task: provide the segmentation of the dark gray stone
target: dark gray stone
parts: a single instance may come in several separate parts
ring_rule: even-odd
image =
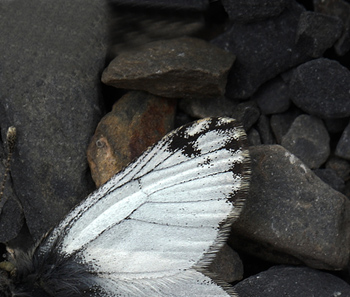
[[[348,266],[350,247],[350,204],[349,199],[323,182],[297,158],[279,145],[263,145],[250,147],[250,151],[252,166],[252,174],[249,197],[246,201],[245,206],[239,218],[232,226],[233,231],[229,244],[236,250],[240,250],[277,263],[304,263],[311,267],[321,269],[343,269]]]
[[[350,160],[350,123],[349,123],[343,132],[339,141],[336,147],[335,154],[337,156],[343,158],[347,160]]]
[[[235,290],[239,297],[279,297],[283,296],[294,297],[309,297],[313,296],[322,297],[350,296],[350,287],[346,282],[332,274],[304,267],[275,266],[258,274],[245,279],[233,287]]]
[[[300,17],[296,39],[297,43],[304,49],[308,56],[315,58],[320,57],[324,53],[326,49],[330,48],[334,43],[340,36],[342,32],[342,23],[340,19],[336,17],[328,16],[324,14],[311,12],[312,11],[307,11],[302,13]]]
[[[218,276],[218,279],[222,280],[229,283],[243,279],[243,264],[238,254],[231,248],[226,244],[225,244],[216,255],[214,261],[209,265],[208,270],[214,273]]]
[[[264,144],[274,144],[275,142],[270,125],[270,121],[268,117],[264,115],[260,115],[259,119],[256,126],[260,136],[263,145]]]
[[[252,101],[247,101],[249,102],[243,102],[237,105],[236,109],[232,112],[232,117],[236,119],[243,124],[244,129],[247,131],[253,126],[253,124],[257,122],[259,118],[260,114],[259,108],[258,107],[256,103]]]
[[[287,111],[290,105],[290,100],[289,87],[280,77],[276,77],[278,78],[273,79],[262,86],[252,97],[253,100],[256,100],[259,107],[261,111],[261,113],[266,115],[271,114],[281,113]]]
[[[345,181],[348,180],[350,172],[350,162],[345,160],[341,158],[335,157],[337,156],[331,156],[326,163],[326,168],[330,168],[331,169],[341,178]]]
[[[289,1],[286,9],[278,16],[260,22],[245,24],[239,24],[235,23],[224,33],[213,40],[211,42],[233,53],[237,58],[229,74],[226,95],[231,98],[248,98],[265,82],[275,77],[279,74],[295,66],[310,60],[311,57],[307,54],[308,47],[302,42],[296,44],[296,36],[299,29],[299,16],[306,10],[294,1]],[[330,43],[330,37],[336,42],[336,31],[334,34],[323,36],[323,40],[318,34],[307,44],[315,44],[319,45],[317,52],[322,52],[327,49],[326,45]]]
[[[157,41],[146,44],[142,47],[134,51],[123,52],[114,59],[105,70],[102,75],[102,80],[105,84],[120,88],[146,91],[156,95],[171,98],[214,98],[224,95],[228,72],[234,61],[235,57],[231,54],[205,41],[195,38],[185,37],[168,40]]]
[[[222,3],[231,20],[235,22],[240,22],[244,23],[249,22],[255,22],[280,14],[286,6],[289,0],[252,0],[248,1],[244,0],[221,0]]]
[[[335,171],[329,168],[324,168],[326,169],[316,169],[312,171],[324,182],[330,186],[334,189],[344,194],[345,186],[344,180],[339,177],[335,172]]]
[[[282,138],[288,131],[290,127],[294,121],[301,113],[302,112],[298,109],[294,108],[290,108],[288,111],[281,114],[272,115],[270,119],[270,122],[271,128],[274,134],[277,143],[280,144],[282,140]]]
[[[253,146],[256,145],[260,145],[261,143],[261,141],[259,133],[256,129],[252,128],[251,128],[248,133],[247,136],[249,145]]]
[[[107,42],[107,10],[103,1],[99,2],[86,0],[74,1],[15,0],[0,2],[0,26],[2,30],[0,49],[0,87],[1,103],[0,110],[1,126],[3,134],[9,125],[17,126],[18,138],[15,154],[13,158],[12,175],[15,191],[23,207],[26,222],[32,235],[36,240],[62,219],[69,210],[92,190],[91,178],[88,178],[88,168],[86,160],[86,151],[89,140],[101,115],[99,107],[99,75],[104,65]]]
[[[326,161],[330,153],[330,147],[329,143],[330,139],[329,135],[322,120],[312,116],[305,115],[301,115],[295,119],[289,130],[282,138],[281,145],[304,162],[310,169],[318,168]]]
[[[179,107],[188,114],[195,118],[216,117],[221,116],[225,116],[232,117],[233,112],[237,106],[237,102],[231,100],[224,97],[212,98],[204,98],[182,99],[179,104]]]
[[[290,83],[291,97],[292,100],[299,108],[308,113],[326,119],[350,117],[350,102],[349,98],[350,88],[350,71],[341,65],[337,61],[321,58],[303,64],[296,68]]]
[[[342,21],[343,25],[342,35],[341,36],[334,46],[337,54],[341,56],[349,52],[350,48],[350,5],[348,2],[341,0],[331,0],[327,1],[321,0],[313,0],[314,8],[316,12],[320,12],[326,14],[339,17]]]

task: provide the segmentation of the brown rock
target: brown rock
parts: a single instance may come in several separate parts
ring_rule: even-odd
[[[158,97],[142,92],[130,92],[125,95],[114,104],[112,111],[102,118],[97,128],[89,146],[87,154],[93,180],[94,180],[97,187],[102,185],[150,146],[159,140],[166,134],[173,129],[173,124],[175,109],[175,101]]]
[[[224,95],[226,85],[227,75],[234,61],[235,57],[231,54],[205,41],[194,38],[184,37],[169,40],[165,40],[148,43],[134,51],[124,52],[115,58],[104,71],[102,77],[102,82],[117,88],[144,90],[156,95],[172,98],[212,98]]]

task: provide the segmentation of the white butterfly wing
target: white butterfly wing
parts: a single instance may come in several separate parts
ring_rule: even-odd
[[[97,275],[96,281],[103,290],[97,296],[232,296],[211,280],[208,273],[205,269],[226,239],[230,223],[239,214],[247,187],[249,171],[248,153],[242,146],[245,136],[243,130],[237,126],[234,120],[220,118],[202,120],[190,125],[182,127],[169,134],[123,171],[115,176],[70,213],[52,233],[47,242],[41,249],[44,252],[50,249],[58,237],[62,238],[59,249],[60,253],[70,256],[77,262],[87,266],[91,272]]]

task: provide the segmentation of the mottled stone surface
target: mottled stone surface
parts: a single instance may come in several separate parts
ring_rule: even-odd
[[[313,296],[322,297],[350,296],[350,287],[347,283],[333,275],[332,274],[304,267],[275,266],[266,271],[250,277],[239,283],[234,287],[239,297],[250,297],[254,296],[265,297],[279,297],[283,296],[294,297],[309,297]]]
[[[0,48],[0,109],[1,127],[4,134],[8,126],[13,125],[17,127],[18,135],[17,147],[13,158],[12,175],[14,190],[22,205],[27,225],[34,238],[38,239],[63,218],[68,211],[91,191],[92,185],[87,173],[88,169],[85,154],[89,139],[92,135],[101,113],[99,106],[99,73],[103,69],[107,42],[107,10],[103,2],[94,0],[62,1],[25,0],[1,1],[0,8],[0,26],[2,30]]]
[[[350,122],[344,130],[338,143],[337,144],[335,152],[336,156],[346,159],[346,160],[350,160]]]
[[[350,102],[349,98],[350,86],[350,71],[335,60],[320,58],[303,64],[296,68],[293,74],[290,85],[291,93],[291,99],[299,108],[308,113],[319,117],[325,119],[341,118],[350,116]]]
[[[116,102],[113,107],[112,111],[105,115],[101,120],[90,143],[88,151],[88,159],[93,179],[98,188],[107,181],[114,175],[126,166],[143,152],[150,146],[154,144],[173,129],[174,116],[175,112],[175,100],[171,99],[165,99],[142,92],[129,92]]]
[[[303,263],[313,268],[337,270],[346,268],[349,258],[350,246],[350,202],[346,197],[323,182],[297,158],[279,145],[263,146],[250,147],[252,166],[252,175],[250,192],[241,216],[232,226],[233,233],[230,239],[230,245],[240,250],[280,263]]]
[[[281,145],[287,149],[290,152],[296,156],[306,165],[311,169],[318,168],[326,161],[330,153],[330,137],[322,120],[315,117],[303,114],[297,117],[293,122],[287,133],[282,138]]]
[[[185,37],[168,40],[157,41],[146,44],[135,51],[123,52],[112,61],[103,73],[102,78],[103,83],[119,88],[147,91],[155,95],[171,98],[215,98],[224,94],[228,72],[234,61],[234,56],[227,52],[202,40],[194,38]]]

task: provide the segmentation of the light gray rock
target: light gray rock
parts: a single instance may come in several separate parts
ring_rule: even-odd
[[[233,233],[230,239],[230,245],[235,248],[278,263],[303,263],[313,268],[338,270],[346,267],[349,260],[350,244],[350,203],[347,197],[336,191],[323,182],[296,157],[279,145],[264,145],[260,146],[250,147],[252,166],[252,176],[249,194],[241,215],[232,227]]]

